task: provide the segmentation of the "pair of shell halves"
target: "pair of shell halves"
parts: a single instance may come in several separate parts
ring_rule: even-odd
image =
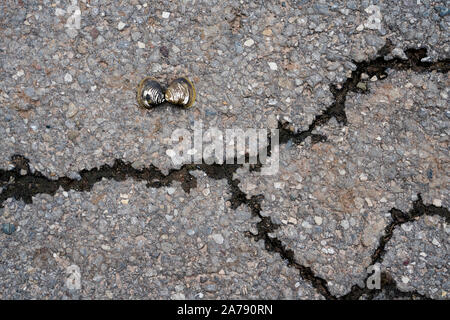
[[[184,77],[173,80],[165,90],[157,81],[149,77],[148,77],[139,82],[137,93],[137,100],[140,107],[147,108],[152,108],[164,102],[168,102],[175,105],[179,105],[185,108],[189,108],[194,104],[196,96],[195,88],[191,81]]]

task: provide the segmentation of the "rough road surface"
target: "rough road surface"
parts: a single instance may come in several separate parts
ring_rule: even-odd
[[[358,1],[221,1],[211,0],[151,1],[135,0],[110,2],[105,0],[43,1],[5,0],[0,6],[0,299],[398,299],[448,299],[450,295],[450,238],[449,75],[449,1],[412,0]],[[279,169],[274,175],[261,175],[261,165],[171,162],[172,133],[179,128],[192,131],[199,122],[206,129],[278,128],[279,136]],[[165,84],[183,74],[195,82],[197,101],[188,111],[165,104],[149,111],[136,106],[136,86],[143,77],[151,76]]]

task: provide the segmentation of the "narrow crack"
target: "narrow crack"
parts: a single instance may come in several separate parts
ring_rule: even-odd
[[[279,225],[273,223],[269,217],[262,216],[260,212],[261,210],[259,200],[261,199],[250,199],[250,204],[252,209],[252,213],[260,218],[261,221],[257,223],[258,234],[254,235],[250,232],[246,232],[245,235],[257,241],[262,240],[264,241],[265,249],[270,252],[275,252],[279,254],[282,259],[288,261],[288,266],[293,267],[298,270],[299,273],[304,280],[309,281],[314,288],[327,299],[332,300],[338,299],[330,293],[326,280],[318,276],[316,276],[310,267],[304,266],[299,263],[295,260],[295,254],[293,250],[287,249],[285,245],[283,245],[282,241],[269,235],[279,228]]]
[[[391,239],[393,235],[395,228],[407,222],[413,222],[424,215],[431,216],[440,216],[444,218],[447,223],[450,223],[450,213],[448,209],[443,207],[437,207],[433,205],[425,205],[420,194],[418,194],[418,199],[413,202],[413,207],[409,212],[405,213],[398,209],[394,208],[390,210],[392,220],[385,228],[385,234],[380,238],[378,247],[375,250],[371,257],[371,265],[382,262],[386,250],[386,246]],[[415,299],[430,299],[424,295],[420,294],[416,291],[408,292],[403,292],[398,289],[394,280],[388,275],[384,274],[382,281],[382,288],[386,290],[388,295],[391,294],[395,297],[399,297]],[[363,295],[367,295],[372,298],[373,298],[375,294],[382,290],[370,290],[367,288],[360,288],[359,286],[355,285],[348,294],[347,294],[341,298],[351,300],[357,299]],[[368,277],[367,276],[363,283],[367,282]]]
[[[358,85],[362,80],[362,75],[367,74],[369,79],[375,76],[381,80],[387,78],[386,70],[391,69],[399,71],[411,70],[418,73],[430,72],[434,71],[442,73],[447,73],[450,68],[450,59],[446,59],[433,62],[422,62],[421,60],[427,56],[427,48],[411,49],[407,49],[405,53],[408,59],[404,60],[397,58],[385,60],[385,56],[389,54],[393,48],[392,42],[387,38],[385,46],[380,49],[378,53],[378,57],[372,60],[359,62],[351,61],[356,65],[356,69],[352,73],[351,77],[346,80],[341,86],[331,85],[330,88],[334,98],[334,102],[321,113],[317,115],[307,130],[296,132],[293,131],[289,123],[283,123],[279,122],[280,136],[280,143],[285,143],[290,140],[297,144],[303,142],[307,137],[311,137],[313,143],[318,142],[325,141],[326,137],[319,134],[313,134],[313,130],[325,124],[333,118],[343,125],[347,125],[347,117],[345,111],[345,104],[348,93],[353,92],[366,93],[369,91],[361,89]]]
[[[402,291],[398,288],[397,283],[389,273],[383,272],[381,274],[381,289],[374,289],[362,288],[356,285],[352,287],[351,291],[347,294],[339,298],[342,300],[357,300],[364,296],[366,300],[373,300],[378,294],[384,293],[384,299],[397,299],[420,300],[432,300],[425,295],[418,293],[417,290],[411,291]],[[366,277],[365,281],[368,279]]]
[[[373,254],[371,258],[373,264],[381,262],[383,257],[385,253],[385,247],[391,238],[393,234],[394,229],[398,226],[403,224],[407,222],[411,222],[424,215],[431,216],[437,215],[442,217],[445,219],[446,223],[450,224],[450,213],[448,209],[443,207],[437,207],[433,205],[425,205],[422,200],[421,194],[418,194],[418,199],[413,202],[413,208],[409,212],[405,213],[393,207],[390,211],[392,219],[391,223],[385,228],[385,235],[380,239],[380,243],[378,247]]]
[[[15,155],[11,158],[15,166],[12,170],[0,170],[0,209],[8,198],[14,198],[31,204],[33,196],[42,193],[54,195],[61,186],[64,190],[90,191],[95,184],[104,178],[119,181],[131,178],[137,181],[147,181],[147,187],[159,188],[170,185],[174,181],[179,181],[184,191],[188,192],[197,186],[196,178],[189,173],[194,170],[201,170],[209,177],[217,180],[226,179],[232,195],[230,201],[234,210],[241,205],[247,205],[253,215],[261,220],[257,224],[258,233],[254,235],[247,231],[245,235],[256,240],[263,240],[267,251],[279,253],[281,258],[287,261],[288,265],[297,269],[302,278],[310,282],[313,287],[327,299],[358,299],[365,295],[370,299],[374,298],[376,291],[354,285],[348,294],[340,297],[331,294],[326,280],[314,274],[311,268],[299,264],[295,259],[294,251],[285,247],[281,240],[270,236],[279,226],[269,218],[261,215],[261,207],[262,195],[249,197],[239,187],[240,180],[232,177],[241,164],[187,164],[178,169],[171,169],[166,176],[154,165],[141,169],[134,169],[130,163],[117,159],[112,166],[107,164],[89,170],[85,169],[79,172],[80,180],[63,177],[53,180],[46,177],[38,171],[31,173],[28,159],[20,155]],[[392,51],[392,44],[388,39],[386,44],[378,53],[379,57],[370,61],[352,62],[358,67],[342,86],[329,86],[334,98],[333,103],[314,119],[307,130],[295,133],[289,123],[278,122],[280,144],[284,144],[291,140],[298,145],[311,136],[311,143],[327,141],[325,136],[313,133],[316,128],[325,124],[333,118],[343,125],[347,125],[347,117],[345,111],[345,103],[348,92],[367,92],[358,87],[364,73],[371,77],[376,76],[379,80],[387,77],[386,69],[409,70],[417,72],[448,72],[450,67],[450,59],[433,62],[422,62],[428,51],[423,48],[406,50],[407,61],[396,58],[389,60],[383,58]],[[413,210],[406,214],[394,208],[390,211],[393,220],[386,228],[386,233],[380,240],[380,244],[372,255],[372,264],[381,261],[386,245],[391,238],[395,227],[403,223],[413,220],[422,215],[442,215],[448,220],[448,210],[424,205],[419,194],[419,198],[413,205]],[[427,298],[416,292],[403,292],[398,289],[394,279],[384,272],[381,281],[388,297]],[[262,165],[258,162],[251,170],[258,170]],[[270,143],[267,154],[270,155]]]

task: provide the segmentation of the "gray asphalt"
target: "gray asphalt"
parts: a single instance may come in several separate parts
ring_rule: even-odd
[[[16,1],[0,3],[0,146],[0,299],[329,299],[345,297],[356,299],[449,299],[450,282],[449,147],[449,1],[408,0],[400,1],[193,1],[126,1],[78,0],[70,6],[64,1]],[[280,128],[279,169],[273,175],[262,175],[252,166],[193,164],[189,161],[171,162],[172,135],[178,128],[192,131],[199,122],[206,129]],[[186,75],[194,84],[198,95],[192,108],[184,109],[165,104],[152,109],[138,108],[135,93],[140,80],[150,75],[166,86],[175,78]],[[368,268],[376,262],[381,269],[381,290],[368,290]]]

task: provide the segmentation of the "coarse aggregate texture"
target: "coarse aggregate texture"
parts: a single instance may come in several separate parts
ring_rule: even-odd
[[[448,299],[449,149],[449,81],[448,2],[423,0],[383,1],[190,1],[130,1],[80,0],[71,5],[63,1],[16,1],[0,3],[0,243],[0,298],[5,299],[114,299]],[[280,170],[273,176],[261,176],[255,168],[237,165],[175,164],[171,161],[172,135],[178,129],[192,129],[201,122],[204,128],[280,128]],[[137,108],[136,91],[139,81],[149,75],[165,86],[176,77],[187,76],[195,85],[198,98],[189,111],[166,104],[150,110]],[[368,267],[376,262],[382,267],[382,290],[367,290]],[[70,265],[80,269],[81,289],[71,289],[67,282]]]

